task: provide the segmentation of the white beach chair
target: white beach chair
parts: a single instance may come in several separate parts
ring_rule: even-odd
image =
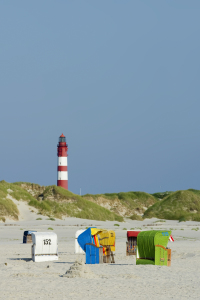
[[[85,254],[85,253],[81,247],[80,246],[77,239],[78,239],[78,236],[86,230],[82,229],[79,229],[81,230],[76,231],[75,236],[75,254]]]
[[[57,234],[53,232],[36,232],[32,233],[32,243],[33,241],[32,249],[32,260],[35,262],[49,261],[58,260],[58,249]]]

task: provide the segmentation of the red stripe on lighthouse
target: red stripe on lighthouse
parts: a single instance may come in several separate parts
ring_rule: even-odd
[[[60,186],[67,190],[68,190],[68,181],[66,180],[57,180],[57,186]]]
[[[67,171],[67,166],[58,166],[58,171]]]

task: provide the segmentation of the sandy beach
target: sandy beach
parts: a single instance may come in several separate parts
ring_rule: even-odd
[[[200,223],[196,222],[184,222],[172,221],[160,222],[156,219],[147,219],[143,221],[138,221],[126,220],[126,222],[118,223],[121,226],[115,226],[116,222],[108,221],[104,222],[70,218],[52,221],[42,215],[42,220],[35,220],[39,216],[33,211],[29,222],[25,217],[28,211],[19,203],[19,207],[21,214],[20,221],[15,222],[8,220],[4,223],[0,223],[0,264],[1,268],[0,277],[0,299],[124,299],[195,299],[199,298],[200,241]],[[148,265],[144,265],[136,266],[134,255],[128,258],[125,254],[126,229],[132,229],[139,230],[162,229],[171,229],[175,242],[169,242],[168,246],[172,249],[172,260],[171,267],[164,267]],[[63,276],[77,260],[79,262],[84,261],[84,255],[78,255],[74,254],[74,238],[76,230],[92,226],[115,230],[116,234],[116,241],[115,264],[110,264],[90,265],[80,264],[80,271],[71,278]],[[58,236],[58,242],[59,260],[54,262],[48,262],[34,263],[31,259],[31,244],[22,244],[23,230],[47,231],[50,226]]]

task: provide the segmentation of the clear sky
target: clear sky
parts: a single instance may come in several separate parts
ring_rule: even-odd
[[[199,138],[200,122],[200,1],[170,0],[108,0],[95,1],[91,0],[61,0],[55,1],[49,0],[19,1],[1,0],[0,5],[0,179],[10,182],[24,181],[48,185],[57,184],[57,142],[60,135],[65,134],[69,148],[68,154],[69,190],[77,194],[82,189],[82,194],[128,191],[144,191],[152,193],[161,191],[193,188],[200,189],[200,142]]]

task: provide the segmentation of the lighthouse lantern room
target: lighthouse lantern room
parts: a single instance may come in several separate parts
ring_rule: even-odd
[[[59,138],[59,142],[57,148],[58,163],[57,174],[57,186],[60,186],[68,190],[68,172],[67,163],[67,159],[68,153],[67,155],[68,147],[68,146],[66,142],[66,137],[62,134]]]

